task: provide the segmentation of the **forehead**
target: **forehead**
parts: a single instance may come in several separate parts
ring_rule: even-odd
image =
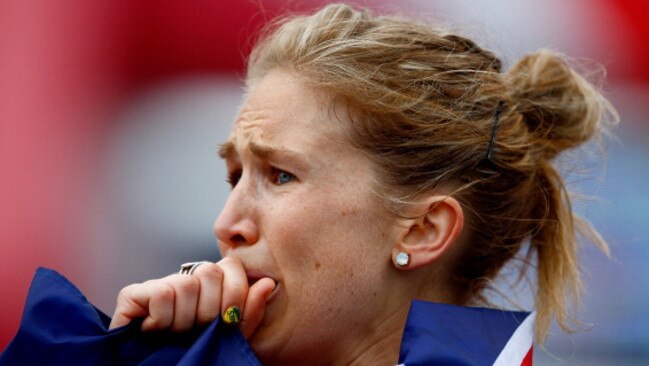
[[[306,147],[323,147],[323,142],[338,144],[343,143],[343,137],[340,132],[342,128],[348,121],[341,117],[347,114],[340,111],[341,106],[336,106],[329,95],[316,89],[305,85],[289,72],[281,70],[273,70],[264,77],[251,85],[234,125],[229,141],[235,144],[248,144],[251,140],[276,146],[288,144]]]

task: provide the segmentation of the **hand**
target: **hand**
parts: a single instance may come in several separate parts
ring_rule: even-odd
[[[122,289],[118,295],[116,309],[109,327],[111,329],[125,325],[138,318],[143,318],[142,331],[170,330],[175,333],[189,330],[196,325],[206,325],[225,312],[229,308],[235,306],[239,308],[242,318],[238,326],[246,339],[252,335],[263,319],[267,298],[275,287],[275,282],[269,278],[262,278],[250,286],[243,265],[238,259],[227,257],[216,263],[206,263],[197,267],[193,275],[181,274],[173,274],[163,278],[130,285]]]

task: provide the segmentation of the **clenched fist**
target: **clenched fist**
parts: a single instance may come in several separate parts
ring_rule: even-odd
[[[267,297],[271,294],[276,285],[274,279],[263,277],[251,285],[242,264],[238,259],[227,257],[216,263],[205,263],[197,267],[192,275],[182,274],[173,274],[163,278],[130,285],[122,289],[118,295],[116,309],[110,325],[110,329],[125,325],[138,318],[143,318],[142,331],[169,330],[175,332],[181,332],[189,330],[195,326],[206,325],[222,314],[229,314],[223,320],[237,322],[239,318],[239,327],[245,338],[249,338],[260,324],[264,315]],[[236,316],[237,309],[240,318]]]

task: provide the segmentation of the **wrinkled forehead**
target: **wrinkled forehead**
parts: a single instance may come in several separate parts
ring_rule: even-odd
[[[320,146],[324,143],[342,143],[344,139],[341,130],[349,123],[348,114],[342,104],[336,102],[334,98],[323,90],[311,86],[307,86],[288,72],[277,70],[271,72],[251,86],[248,90],[241,108],[235,121],[228,141],[234,145],[247,144],[251,141],[277,146],[298,144],[307,147],[315,147]]]

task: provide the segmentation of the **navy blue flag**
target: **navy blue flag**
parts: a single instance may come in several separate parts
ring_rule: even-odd
[[[124,327],[108,330],[110,318],[92,305],[73,284],[53,270],[39,268],[32,283],[18,333],[0,356],[0,366],[17,365],[59,365],[63,366],[124,365],[152,366],[179,365],[183,366],[210,365],[257,366],[261,364],[237,328],[228,325],[217,319],[205,328],[182,334],[143,333],[140,329],[141,321],[135,321]],[[464,307],[413,300],[404,331],[399,358],[399,366],[436,365],[467,366],[471,365],[528,366],[532,361],[532,335],[534,316],[528,313]]]
[[[399,361],[399,365],[415,366],[432,365],[460,366],[479,365],[512,366],[532,366],[534,315],[527,312],[506,311],[491,309],[459,306],[414,300],[411,305],[402,340]]]
[[[141,322],[133,322],[126,326],[109,330],[110,318],[92,305],[73,284],[53,270],[39,268],[32,283],[18,333],[0,356],[0,365],[59,365],[63,366],[122,365],[155,366],[176,365],[226,365],[257,366],[261,365],[237,328],[229,326],[218,319],[202,330],[178,335],[144,333],[140,331]]]

